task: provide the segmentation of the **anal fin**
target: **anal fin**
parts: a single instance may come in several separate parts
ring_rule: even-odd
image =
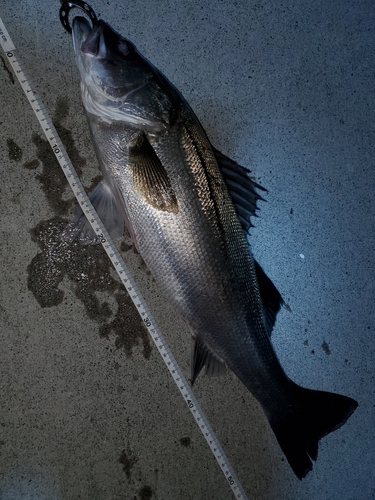
[[[205,367],[205,374],[209,376],[221,376],[226,374],[227,370],[225,362],[216,356],[197,335],[193,334],[191,341],[191,383],[193,385],[202,369]]]

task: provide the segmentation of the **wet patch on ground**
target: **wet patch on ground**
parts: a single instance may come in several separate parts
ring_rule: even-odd
[[[7,73],[12,84],[16,83],[12,72],[8,67],[5,59],[0,54],[0,60],[1,58],[3,68],[6,73]]]
[[[146,485],[139,490],[139,499],[142,500],[149,500],[152,498],[153,494],[153,492],[150,486]]]
[[[23,154],[22,150],[13,139],[9,138],[7,141],[8,153],[9,159],[13,161],[20,162],[22,159]]]
[[[191,439],[188,437],[184,437],[180,439],[180,444],[185,447],[188,447],[191,443]]]
[[[110,271],[112,266],[101,245],[84,245],[75,241],[70,243],[62,239],[61,235],[68,221],[67,216],[75,201],[74,196],[66,200],[62,197],[68,185],[67,181],[47,141],[35,133],[33,141],[37,149],[37,159],[24,164],[24,168],[33,169],[42,164],[42,172],[37,176],[50,206],[55,213],[55,217],[37,224],[31,231],[32,240],[37,243],[41,250],[32,260],[28,267],[28,287],[42,307],[53,307],[62,303],[65,294],[59,287],[65,276],[72,282],[75,295],[83,303],[88,316],[99,324],[99,335],[108,338],[113,332],[116,336],[116,346],[125,350],[126,355],[131,356],[134,346],[142,345],[144,358],[149,359],[151,352],[151,345],[147,331],[134,305],[119,280],[113,278]],[[79,175],[85,163],[74,144],[72,134],[60,123],[68,114],[68,106],[66,101],[58,100],[53,122]],[[97,295],[104,292],[111,295],[114,299],[111,304]],[[94,178],[95,185],[99,178]]]
[[[321,346],[324,352],[328,355],[332,354],[331,353],[331,351],[327,342],[325,341],[324,341]]]
[[[42,172],[36,176],[40,184],[50,206],[56,215],[66,215],[75,202],[74,196],[67,200],[62,199],[64,192],[68,185],[66,178],[54,154],[48,141],[37,133],[33,133],[32,140],[36,148],[36,156],[42,166]],[[78,150],[75,146],[72,132],[62,125],[62,121],[68,114],[68,105],[66,99],[58,99],[55,112],[53,118],[53,123],[79,176],[82,174],[82,170],[86,163],[85,159],[81,157]],[[34,160],[23,165],[26,168],[31,169],[37,167]]]
[[[131,471],[138,459],[130,454],[131,453],[127,453],[123,450],[118,461],[123,465],[123,469],[129,482],[131,482]]]
[[[35,160],[37,159],[28,162],[26,162],[22,165],[27,169],[30,170],[34,170],[39,167],[40,163],[39,160]]]
[[[118,305],[118,309],[114,318],[106,324],[100,326],[99,332],[101,336],[108,338],[110,333],[114,333],[116,336],[115,344],[117,348],[124,348],[126,355],[130,356],[132,352],[132,348],[142,342],[143,346],[143,356],[148,360],[151,354],[151,346],[148,334],[146,329],[128,294],[121,287],[114,295]]]

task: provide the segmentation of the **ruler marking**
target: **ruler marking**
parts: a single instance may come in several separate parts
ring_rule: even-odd
[[[85,209],[90,224],[97,235],[104,249],[118,273],[121,280],[141,315],[147,317],[142,319],[150,334],[181,394],[185,400],[205,439],[225,476],[228,483],[237,499],[244,500],[248,499],[203,411],[190,388],[188,383],[167,344],[133,279],[113,242],[94,209],[74,168],[43,103],[36,91],[32,90],[32,84],[14,53],[16,49],[0,17],[0,43],[24,92],[57,159],[78,201]],[[204,424],[199,424],[202,419]]]

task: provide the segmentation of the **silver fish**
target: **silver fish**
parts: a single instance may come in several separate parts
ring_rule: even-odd
[[[284,372],[275,354],[270,339],[277,313],[284,303],[278,291],[251,254],[247,237],[262,187],[251,180],[248,170],[229,159],[212,146],[197,118],[183,97],[164,75],[143,57],[131,42],[117,33],[104,21],[95,19],[92,25],[83,17],[75,17],[72,26],[75,56],[81,79],[82,99],[103,178],[91,195],[92,202],[112,236],[117,237],[123,234],[124,222],[138,250],[166,297],[188,324],[192,331],[191,379],[193,383],[203,367],[208,374],[218,375],[230,368],[261,405],[287,459],[296,475],[302,479],[312,468],[312,460],[317,460],[318,440],[345,423],[357,406],[357,402],[347,396],[306,389],[295,384]],[[94,234],[81,212],[64,232],[71,238],[77,237],[86,242],[94,240]]]

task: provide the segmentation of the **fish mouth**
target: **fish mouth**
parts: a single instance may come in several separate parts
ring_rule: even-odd
[[[77,55],[78,51],[79,51],[86,55],[102,59],[106,58],[107,54],[107,50],[105,41],[104,32],[105,23],[103,21],[99,21],[92,26],[90,24],[86,18],[79,16],[74,18],[72,25],[72,32],[74,44],[74,49]]]

